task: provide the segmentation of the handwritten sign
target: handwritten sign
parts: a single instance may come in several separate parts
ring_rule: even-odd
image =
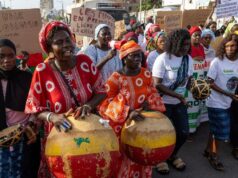
[[[219,47],[223,39],[223,37],[221,36],[218,37],[217,36],[215,40],[211,42],[211,46],[215,51],[218,50]]]
[[[199,9],[197,10],[187,10],[183,11],[183,14],[182,27],[185,28],[187,27],[187,25],[195,26],[199,26],[200,24],[204,25],[208,17],[212,10],[210,9]]]
[[[126,27],[124,21],[125,20],[120,20],[122,21],[116,21],[115,24],[115,33],[114,38],[117,39],[120,37],[121,33],[126,31]]]
[[[166,33],[168,33],[172,31],[172,30],[177,28],[181,28],[181,14],[176,14],[178,15],[169,15],[164,17],[164,29]]]
[[[41,52],[38,38],[39,32],[42,26],[40,11],[39,9],[22,9],[20,10],[1,10],[0,13],[0,37],[3,38],[7,38],[11,40],[15,43],[17,50],[17,55],[18,53],[19,55],[22,50],[28,51],[30,53],[34,53]]]
[[[158,11],[157,14],[156,19],[156,23],[159,24],[161,29],[164,29],[164,19],[165,21],[164,17],[166,16],[175,15],[181,15],[182,18],[182,11]]]
[[[74,8],[72,9],[71,22],[72,32],[78,35],[90,37],[94,37],[95,29],[97,26],[98,25],[102,23],[105,24],[109,25],[110,29],[111,27],[111,32],[115,33],[114,32],[115,26],[115,21],[113,17],[107,13],[102,11],[95,10],[88,8],[78,7],[80,8]]]

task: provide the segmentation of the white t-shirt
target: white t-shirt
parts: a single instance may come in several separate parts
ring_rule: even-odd
[[[210,68],[208,72],[207,76],[213,79],[214,79],[215,84],[224,90],[231,93],[235,93],[235,90],[237,86],[238,78],[238,59],[234,61],[229,61],[226,57],[222,60],[215,58],[212,62]],[[212,90],[211,93],[210,97],[207,99],[206,104],[207,107],[224,109],[228,109],[230,107],[232,100],[231,98],[220,93],[216,91]]]
[[[176,80],[177,78],[177,73],[182,61],[182,57],[176,57],[175,55],[171,55],[171,58],[170,58],[168,53],[165,52],[158,56],[153,66],[152,72],[152,76],[154,77],[161,78],[163,79],[162,84],[166,86],[167,87],[171,86]],[[166,95],[163,96],[164,103],[169,104],[176,104],[180,103],[180,99],[179,101],[177,98]],[[174,91],[177,93],[184,95],[186,91],[186,89],[187,79],[186,81],[182,86],[176,87],[178,88]],[[193,75],[193,65],[191,56],[189,56],[189,62],[188,77]]]

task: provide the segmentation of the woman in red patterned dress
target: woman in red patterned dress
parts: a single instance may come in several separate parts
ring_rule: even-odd
[[[65,23],[54,21],[43,27],[39,35],[40,44],[43,50],[49,55],[49,59],[44,63],[42,63],[37,66],[32,79],[31,87],[26,104],[25,111],[27,113],[31,113],[36,114],[37,118],[44,121],[44,137],[42,140],[42,158],[38,176],[44,178],[52,177],[51,173],[49,172],[44,154],[44,148],[47,136],[54,125],[59,131],[66,131],[72,127],[66,117],[70,113],[74,113],[75,118],[82,117],[91,113],[94,109],[106,96],[104,87],[101,76],[92,61],[86,55],[74,55],[74,44],[71,32]]]
[[[105,85],[107,89],[107,97],[102,103],[99,108],[100,114],[106,119],[110,120],[110,124],[113,128],[120,140],[121,130],[123,126],[127,119],[133,119],[137,121],[144,119],[140,112],[145,107],[150,110],[156,110],[161,112],[165,112],[165,107],[160,96],[157,91],[153,84],[151,73],[147,70],[141,67],[142,58],[140,46],[133,41],[129,41],[121,47],[120,52],[120,57],[123,61],[124,65],[123,69],[119,71],[112,74]],[[120,178],[148,178],[152,176],[152,170],[150,166],[143,166],[131,161],[122,152],[122,163],[118,172],[117,177]]]

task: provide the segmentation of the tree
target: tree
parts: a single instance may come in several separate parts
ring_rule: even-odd
[[[160,8],[162,5],[162,0],[142,0],[142,11],[147,10],[149,10],[153,8]]]

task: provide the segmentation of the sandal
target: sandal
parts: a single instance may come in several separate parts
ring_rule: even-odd
[[[175,157],[175,158],[169,160],[169,161],[174,168],[179,171],[184,171],[186,167],[186,165],[184,161],[180,158],[179,157]]]
[[[232,153],[233,157],[238,160],[238,148],[233,148]]]
[[[211,155],[208,157],[209,162],[214,169],[220,171],[224,171],[224,166],[221,161],[220,162],[217,156],[218,155],[213,155],[215,154]]]
[[[167,163],[166,162],[162,162],[158,164],[157,163],[156,170],[159,174],[164,175],[169,174],[170,171]]]

